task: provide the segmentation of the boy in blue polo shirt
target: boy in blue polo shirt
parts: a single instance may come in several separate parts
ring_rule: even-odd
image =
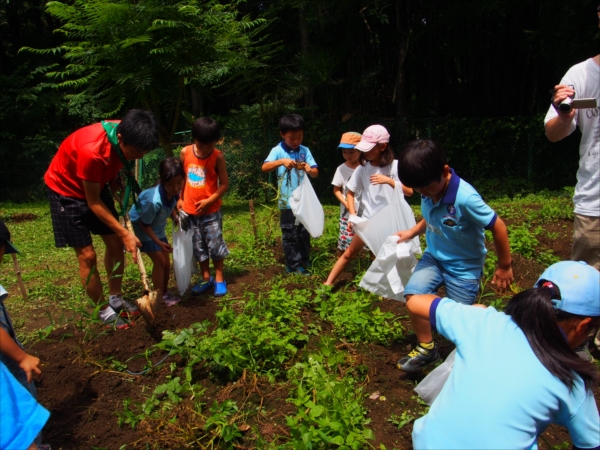
[[[505,224],[485,202],[471,185],[459,178],[447,164],[446,157],[440,145],[428,140],[416,140],[407,144],[402,150],[398,160],[398,172],[401,183],[422,195],[421,207],[423,219],[411,229],[398,232],[399,242],[407,241],[425,232],[427,247],[406,287],[404,296],[408,300],[413,294],[435,294],[441,286],[445,286],[447,297],[469,306],[476,301],[486,253],[484,230],[491,230],[498,258],[498,264],[492,282],[502,290],[508,288],[513,278],[509,242]],[[438,360],[439,356],[428,322],[408,312],[412,325],[420,343],[405,357],[396,364],[401,370],[412,372]]]
[[[306,269],[309,265],[310,245],[310,235],[302,224],[295,224],[296,220],[289,203],[289,199],[292,193],[299,185],[304,172],[313,178],[317,177],[319,173],[317,165],[308,147],[301,145],[305,125],[302,116],[295,114],[289,114],[282,117],[279,124],[282,141],[272,149],[262,166],[262,172],[269,172],[277,168],[279,192],[278,205],[281,211],[280,224],[282,231],[282,240],[287,272],[294,273],[307,274]]]

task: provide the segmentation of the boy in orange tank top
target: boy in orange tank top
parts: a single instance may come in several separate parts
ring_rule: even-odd
[[[192,127],[192,135],[194,144],[186,147],[182,150],[180,155],[186,176],[186,181],[177,208],[184,211],[189,217],[189,226],[193,231],[193,239],[194,255],[200,264],[203,280],[191,289],[192,293],[198,296],[213,287],[215,297],[224,296],[227,292],[226,284],[223,273],[224,259],[229,253],[222,234],[221,198],[228,189],[228,177],[225,160],[222,153],[214,147],[220,139],[220,130],[218,124],[212,119],[205,117],[196,120]],[[210,276],[209,265],[209,259],[213,261],[215,272],[215,277]]]

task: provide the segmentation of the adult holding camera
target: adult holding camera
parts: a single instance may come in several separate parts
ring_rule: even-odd
[[[573,199],[575,207],[574,229],[571,259],[577,261],[584,261],[600,271],[600,106],[600,54],[571,67],[558,85],[554,88],[552,103],[544,120],[547,138],[552,142],[556,142],[571,134],[578,125],[582,135],[579,151],[580,155],[579,166],[577,173],[577,182]],[[579,99],[586,98],[595,99],[597,104],[596,108],[574,109],[571,104],[572,98]],[[587,351],[577,351],[585,359],[592,359]],[[600,331],[595,340],[596,345],[600,347]],[[600,4],[597,12],[600,26]]]
[[[552,142],[561,140],[572,133],[578,125],[582,135],[579,152],[580,158],[574,197],[575,213],[573,242],[571,259],[585,261],[600,271],[600,108],[576,109],[569,107],[569,99],[594,98],[600,106],[600,54],[571,67],[561,81],[559,85],[555,86],[551,105],[545,118],[545,128],[548,139]],[[597,13],[600,21],[600,5]]]

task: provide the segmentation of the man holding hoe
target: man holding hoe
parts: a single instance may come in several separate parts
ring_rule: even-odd
[[[121,283],[124,266],[124,249],[132,254],[133,260],[137,261],[137,248],[142,245],[137,238],[119,223],[111,191],[120,189],[119,171],[132,160],[139,159],[159,145],[157,123],[150,112],[135,109],[127,112],[121,121],[105,121],[82,128],[74,132],[63,141],[44,176],[49,200],[56,247],[74,247],[79,265],[79,276],[88,296],[96,303],[103,304],[98,316],[108,328],[129,329],[129,324],[120,318],[119,314],[138,315],[139,311],[136,305],[121,298]],[[104,263],[107,272],[110,298],[108,304],[104,304],[103,288],[97,268],[96,253],[92,242],[91,233],[101,236],[106,248]]]

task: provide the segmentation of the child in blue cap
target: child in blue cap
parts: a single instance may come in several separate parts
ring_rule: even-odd
[[[440,333],[457,346],[456,358],[451,374],[426,415],[415,422],[412,435],[414,448],[495,448],[536,448],[537,439],[550,423],[556,423],[568,428],[575,449],[600,448],[600,418],[592,390],[599,377],[594,364],[581,359],[574,351],[600,324],[600,272],[582,262],[565,261],[549,266],[533,288],[515,295],[509,302],[504,312],[461,304],[447,298],[441,299],[433,295],[414,295],[407,301],[407,308],[413,314],[429,321],[432,330]]]

